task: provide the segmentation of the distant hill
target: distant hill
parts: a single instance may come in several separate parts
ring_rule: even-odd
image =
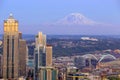
[[[82,37],[89,37],[101,39],[114,38],[118,38],[119,40],[120,36],[120,35],[47,35],[47,39],[80,39]],[[35,40],[35,35],[33,34],[23,34],[23,39],[28,40]],[[0,34],[0,41],[2,39],[3,35],[4,34]]]

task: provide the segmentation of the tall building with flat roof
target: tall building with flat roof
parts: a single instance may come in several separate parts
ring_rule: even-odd
[[[46,66],[50,66],[51,68],[52,64],[52,46],[51,45],[47,45],[46,48]]]
[[[3,68],[2,70],[3,60],[3,56],[4,55],[0,54],[0,78],[2,78]]]
[[[20,76],[24,76],[25,78],[26,74],[26,69],[27,63],[26,62],[27,58],[26,60],[27,52],[27,45],[25,40],[20,39],[19,42],[19,74]]]

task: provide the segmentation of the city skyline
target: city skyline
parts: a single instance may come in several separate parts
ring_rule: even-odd
[[[20,0],[16,1],[11,1],[13,2],[7,1],[1,1],[0,6],[0,27],[1,25],[0,31],[2,35],[3,31],[3,26],[2,22],[7,18],[8,14],[13,13],[13,14],[17,20],[19,20],[19,30],[25,34],[35,34],[42,30],[43,33],[50,34],[57,34],[59,35],[70,34],[81,35],[79,34],[92,35],[119,35],[120,33],[119,28],[120,24],[119,23],[120,17],[119,12],[120,14],[119,8],[120,8],[118,0],[95,1],[96,0],[90,1],[78,1],[80,0],[72,1],[63,1],[65,0],[57,1],[53,0],[49,1],[38,1],[40,0],[32,1],[23,1]],[[55,23],[65,18],[65,17],[70,15],[72,13],[78,13],[95,22],[105,24],[103,25],[93,25],[95,26],[87,25],[82,26],[80,25],[62,25],[58,24],[54,25],[53,23]],[[27,29],[27,33],[26,31]],[[18,4],[19,3],[21,4]]]
[[[0,47],[0,63],[1,67],[0,72],[1,72],[0,77],[1,79],[8,80],[79,80],[77,79],[84,80],[94,80],[92,79],[99,80],[116,79],[120,79],[119,75],[120,73],[120,46],[117,44],[120,44],[119,39],[108,37],[107,38],[98,36],[94,37],[79,37],[79,39],[71,39],[66,37],[60,38],[55,38],[47,39],[47,35],[40,32],[35,36],[34,40],[29,39],[27,41],[22,38],[22,32],[19,31],[19,21],[15,18],[14,18],[13,14],[10,14],[8,18],[9,19],[4,20],[4,30],[3,39],[2,39]],[[87,27],[87,26],[91,27],[99,25],[101,25],[101,27],[108,26],[114,26],[111,24],[106,24],[94,21],[80,13],[72,13],[53,23],[47,23],[42,25],[47,26],[52,26],[54,27],[59,24],[60,26],[69,27],[75,26],[77,27],[82,26]]]

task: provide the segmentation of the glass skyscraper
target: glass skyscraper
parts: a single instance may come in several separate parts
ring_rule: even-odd
[[[52,46],[48,45],[46,45],[46,35],[42,34],[42,32],[39,32],[37,36],[36,37],[36,42],[34,43],[36,43],[35,47],[34,60],[35,64],[33,65],[35,66],[34,69],[34,80],[56,80],[57,78],[57,70],[53,68],[52,63]]]

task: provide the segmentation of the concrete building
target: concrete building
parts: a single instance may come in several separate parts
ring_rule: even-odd
[[[51,68],[52,64],[52,46],[48,45],[46,47],[46,66],[50,66]]]
[[[39,75],[38,80],[57,80],[58,75],[57,77],[58,72],[55,68],[51,67],[41,67],[39,68],[39,72],[38,77]]]
[[[3,71],[2,67],[3,63],[3,56],[4,55],[0,54],[0,78],[2,78]]]
[[[18,46],[19,42],[19,36],[18,25],[18,21],[13,18],[12,14],[11,14],[8,19],[4,21],[4,33],[3,42],[4,40],[3,45],[3,77],[5,80],[8,79],[18,79],[19,75],[19,71],[18,73],[19,69],[18,70],[19,63],[19,58],[18,60],[19,56],[19,44]]]
[[[26,55],[26,50],[24,49],[23,51],[23,48],[27,45],[22,43],[26,42],[22,40],[18,28],[18,21],[14,19],[14,18],[11,13],[8,19],[4,21],[4,29],[3,44],[3,76],[4,80],[10,79],[15,80],[13,79],[17,79],[21,76],[20,71],[20,69],[24,72],[23,70],[26,70],[24,69],[22,69],[21,66],[22,65],[25,67],[25,63],[24,66],[23,64],[25,60],[24,59],[25,55],[26,57],[25,53]]]
[[[25,78],[26,74],[26,66],[27,66],[26,62],[27,58],[26,60],[27,52],[27,46],[25,45],[27,45],[25,40],[20,39],[19,42],[19,74],[20,76],[24,76]]]

